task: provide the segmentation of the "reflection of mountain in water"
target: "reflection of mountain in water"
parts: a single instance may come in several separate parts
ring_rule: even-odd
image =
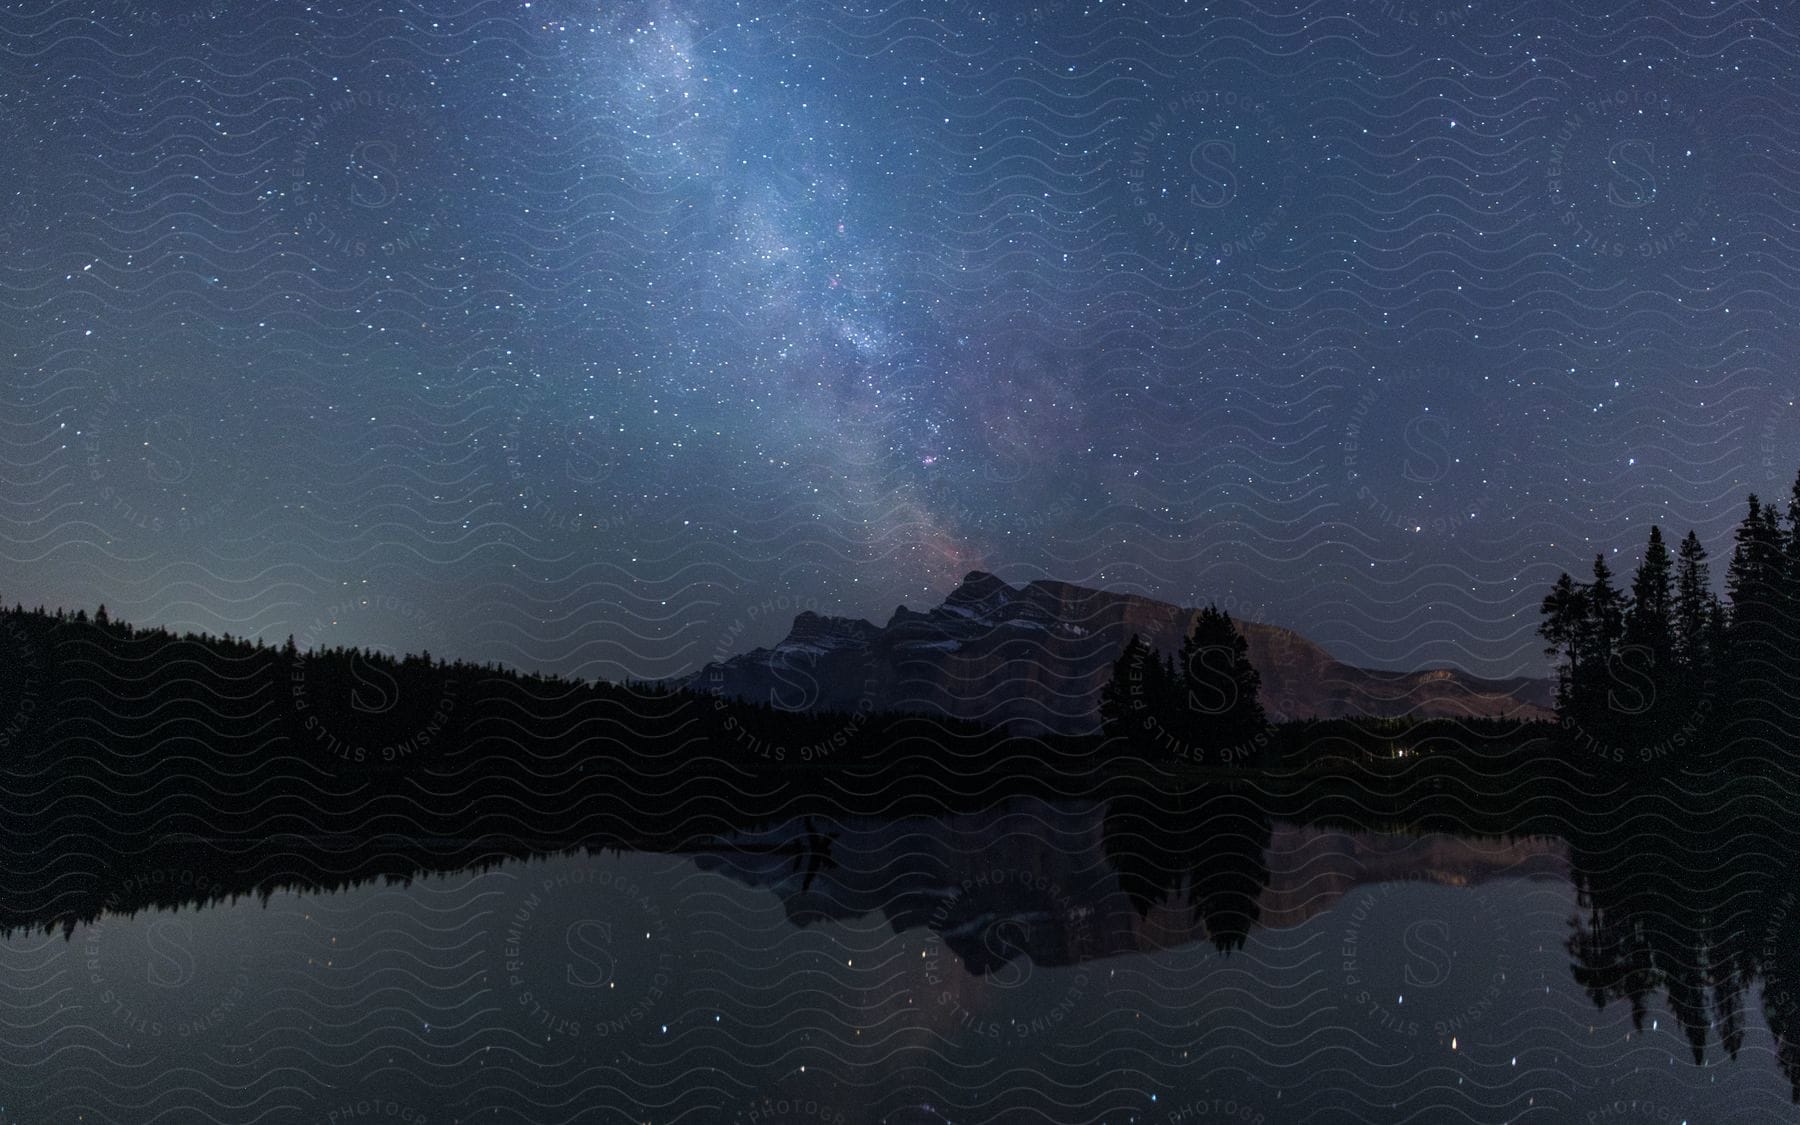
[[[981,811],[881,816],[822,806],[769,823],[742,821],[706,837],[663,835],[654,827],[546,838],[424,839],[404,834],[330,837],[296,834],[233,842],[118,830],[118,838],[155,842],[11,854],[0,870],[0,931],[73,928],[100,917],[269,896],[277,890],[318,892],[468,870],[577,849],[692,854],[699,866],[779,896],[794,925],[881,915],[897,931],[935,934],[976,977],[1034,965],[1057,966],[1208,941],[1224,952],[1241,946],[1255,929],[1300,926],[1360,886],[1405,880],[1457,887],[1510,877],[1555,876],[1574,883],[1583,909],[1568,942],[1573,977],[1601,1009],[1623,1000],[1641,1026],[1660,994],[1702,1062],[1713,1043],[1735,1057],[1759,992],[1780,1067],[1800,1091],[1800,863],[1784,821],[1761,795],[1698,811],[1692,799],[1632,797],[1642,811],[1627,831],[1600,815],[1572,819],[1554,836],[1486,839],[1309,823],[1299,808],[1262,805],[1241,791],[1201,790],[1178,797],[1139,790],[1102,801],[1011,798]]]
[[[1323,912],[1356,886],[1403,879],[1460,887],[1506,876],[1567,875],[1566,847],[1556,838],[1482,842],[1439,833],[1422,836],[1343,831],[1270,821],[1246,801],[1220,795],[1179,831],[1159,829],[1148,805],[1133,812],[1127,799],[1108,803],[1013,801],[991,811],[934,817],[798,819],[735,834],[696,855],[698,865],[779,895],[796,926],[880,914],[899,932],[925,927],[938,931],[972,973],[993,970],[995,950],[1012,950],[1039,965],[1052,966],[1209,940],[1223,948],[1238,945],[1251,925],[1288,928]]]
[[[973,972],[989,971],[1019,956],[1046,967],[1236,935],[1253,925],[1292,927],[1324,911],[1355,886],[1406,878],[1462,886],[1498,877],[1567,872],[1564,846],[1553,837],[1496,842],[1450,836],[1346,831],[1275,821],[1240,796],[1220,793],[1188,812],[1173,831],[1167,813],[1126,796],[1109,802],[1013,799],[989,810],[933,816],[801,815],[774,824],[746,827],[703,841],[662,838],[652,832],[562,840],[423,840],[397,835],[358,839],[288,835],[253,844],[176,836],[130,852],[78,851],[29,870],[0,870],[0,930],[69,929],[100,916],[224,902],[286,890],[333,891],[375,881],[404,882],[426,874],[479,869],[515,860],[586,848],[689,853],[699,866],[780,896],[795,926],[881,914],[897,932],[927,928],[939,933]]]

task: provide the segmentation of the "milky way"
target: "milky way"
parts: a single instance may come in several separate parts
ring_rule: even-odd
[[[0,7],[4,384],[0,595],[206,630],[436,651],[597,676],[668,675],[708,659],[724,636],[767,642],[785,625],[750,613],[772,596],[884,621],[898,602],[933,603],[969,568],[1106,585],[1188,602],[1227,598],[1242,614],[1296,627],[1356,663],[1541,672],[1534,607],[1554,575],[1603,550],[1628,560],[1652,520],[1723,547],[1745,491],[1783,492],[1800,460],[1793,348],[1799,26],[1773,3],[1745,1],[1699,16],[1670,4],[909,2],[853,7],[777,3],[248,5],[188,0],[163,4],[24,3]]]

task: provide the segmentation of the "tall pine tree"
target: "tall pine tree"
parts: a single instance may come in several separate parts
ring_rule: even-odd
[[[1587,613],[1585,588],[1575,583],[1568,573],[1563,572],[1541,604],[1540,611],[1544,618],[1538,631],[1546,642],[1546,654],[1556,661],[1556,698],[1558,710],[1566,716],[1572,715],[1578,708],[1578,686],[1584,679],[1581,658],[1586,647],[1585,634]]]
[[[1624,631],[1625,596],[1613,584],[1613,573],[1602,555],[1596,555],[1593,568],[1593,578],[1586,588],[1586,619],[1583,639],[1586,646],[1581,662],[1586,675],[1581,692],[1583,717],[1590,722],[1600,722],[1615,698],[1613,678],[1619,667],[1620,652]]]
[[[1669,693],[1676,683],[1675,673],[1673,607],[1675,599],[1672,561],[1659,526],[1652,526],[1643,557],[1633,577],[1630,601],[1625,610],[1620,663],[1614,686],[1613,706],[1647,717],[1653,708],[1667,719],[1671,702]]]
[[[1782,569],[1785,557],[1775,506],[1764,506],[1754,493],[1748,499],[1748,512],[1735,533],[1735,549],[1726,575],[1729,600],[1729,676],[1738,697],[1747,701],[1765,698],[1774,685],[1781,638]]]
[[[1547,641],[1546,654],[1561,660],[1557,667],[1557,703],[1560,716],[1587,724],[1603,722],[1613,691],[1612,677],[1618,666],[1625,630],[1627,601],[1613,583],[1613,574],[1602,555],[1595,556],[1592,582],[1578,584],[1567,574],[1562,574],[1539,608],[1544,617],[1538,632]]]
[[[1652,666],[1665,674],[1673,664],[1674,640],[1673,610],[1675,599],[1671,558],[1659,527],[1652,526],[1644,556],[1634,576],[1630,603],[1624,615],[1624,642],[1650,655]]]
[[[1184,642],[1176,664],[1181,676],[1173,733],[1208,764],[1227,764],[1227,754],[1236,762],[1259,744],[1268,723],[1260,698],[1261,677],[1248,657],[1248,644],[1228,615],[1211,604],[1198,614],[1191,632]]]
[[[1710,570],[1705,549],[1691,529],[1679,546],[1673,619],[1675,656],[1679,666],[1690,679],[1707,666],[1711,655],[1707,644],[1711,609]]]

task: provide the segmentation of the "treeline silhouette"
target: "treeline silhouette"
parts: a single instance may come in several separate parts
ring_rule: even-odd
[[[807,768],[875,772],[924,792],[955,793],[959,778],[1018,766],[1021,756],[1077,772],[1086,757],[1079,745],[1016,738],[971,723],[909,715],[786,712],[647,683],[588,682],[418,654],[398,658],[361,648],[300,649],[248,639],[134,628],[107,615],[15,608],[0,612],[0,839],[16,851],[72,842],[137,841],[177,833],[216,836],[404,834],[419,837],[610,837],[639,830],[647,817],[680,817],[669,831],[701,833],[808,788]]]
[[[1672,554],[1659,527],[1654,526],[1628,589],[1620,587],[1604,555],[1596,555],[1588,582],[1562,574],[1542,602],[1540,632],[1556,665],[1558,717],[1571,750],[1618,764],[1640,778],[1653,779],[1683,770],[1723,774],[1787,773],[1794,721],[1800,714],[1800,529],[1800,479],[1796,477],[1784,515],[1752,493],[1726,570],[1724,599],[1713,591],[1709,555],[1691,529]]]
[[[1549,724],[1532,720],[1489,718],[1426,718],[1357,716],[1271,723],[1260,701],[1261,676],[1248,655],[1248,645],[1228,613],[1210,605],[1201,610],[1176,653],[1160,653],[1134,633],[1125,644],[1099,697],[1103,742],[1095,751],[1104,758],[1140,759],[1153,765],[1201,767],[1211,771],[1246,770],[1258,777],[1261,791],[1305,795],[1350,817],[1365,817],[1375,810],[1415,823],[1434,814],[1434,806],[1447,793],[1505,794],[1508,814],[1520,814],[1522,804],[1584,786],[1594,777],[1586,762],[1572,761],[1548,736]],[[1466,813],[1467,804],[1447,809],[1451,820]]]
[[[1762,1010],[1795,1101],[1800,1104],[1800,845],[1788,824],[1794,793],[1795,720],[1800,711],[1800,483],[1797,477],[1784,510],[1752,493],[1734,535],[1721,595],[1714,590],[1711,558],[1692,530],[1672,550],[1655,526],[1628,586],[1622,586],[1601,554],[1584,583],[1562,573],[1542,602],[1540,632],[1557,667],[1558,742],[1564,755],[1613,766],[1626,786],[1603,811],[1571,816],[1563,834],[1569,839],[1583,914],[1570,922],[1572,970],[1598,1008],[1622,1000],[1640,1030],[1659,991],[1699,1064],[1714,1046],[1733,1059],[1743,1046],[1751,998],[1760,982]]]
[[[1257,788],[1264,798],[1320,816],[1467,819],[1471,786],[1507,795],[1495,823],[1516,812],[1518,755],[1543,741],[1522,724],[1343,719],[1275,725],[1265,744],[1270,768],[1206,767],[1197,776],[1172,771],[1136,738],[1019,736],[998,728],[916,714],[789,712],[650,683],[589,682],[419,654],[395,657],[364,648],[298,649],[295,644],[135,627],[99,611],[55,611],[0,608],[0,843],[26,880],[55,871],[62,882],[9,888],[19,917],[37,917],[74,888],[114,885],[153,848],[216,845],[241,853],[273,837],[343,849],[371,840],[418,842],[442,853],[477,847],[509,854],[523,846],[676,847],[783,811],[817,795],[871,794],[883,813],[980,806],[1003,795],[1104,797],[1144,790],[1176,794],[1199,785]]]
[[[1495,721],[1323,720],[1269,726],[1256,699],[1257,676],[1227,615],[1205,612],[1184,652],[1179,691],[1160,682],[1141,642],[1128,647],[1107,696],[1134,729],[1095,737],[1027,735],[933,714],[784,710],[655,683],[587,681],[417,654],[396,657],[356,646],[306,650],[256,639],[137,628],[108,614],[0,608],[0,793],[7,834],[139,832],[152,812],[157,830],[231,835],[270,832],[421,832],[448,837],[551,824],[560,831],[603,814],[699,809],[728,816],[816,786],[824,773],[848,773],[948,800],[1000,779],[1014,792],[1085,792],[1124,768],[1198,764],[1222,772],[1372,768],[1413,751],[1447,766],[1470,743],[1516,750],[1534,741],[1531,724]],[[1148,674],[1118,702],[1121,675]]]
[[[140,629],[97,612],[0,609],[0,884],[0,930],[73,924],[170,902],[153,874],[179,864],[208,871],[213,900],[297,888],[330,889],[576,849],[681,850],[820,800],[871,794],[885,816],[928,813],[1016,794],[1080,792],[1107,799],[1105,850],[1135,908],[1184,901],[1221,951],[1240,947],[1254,927],[1272,821],[1565,837],[1582,906],[1567,941],[1573,975],[1599,1007],[1623,1001],[1640,1025],[1660,992],[1700,1062],[1714,1046],[1735,1057],[1757,985],[1781,1065],[1800,1099],[1800,846],[1784,825],[1800,659],[1800,479],[1784,514],[1752,495],[1718,596],[1706,552],[1692,531],[1671,551],[1657,527],[1627,588],[1599,555],[1586,583],[1562,575],[1544,600],[1541,632],[1557,665],[1558,721],[1340,719],[1270,724],[1256,700],[1259,677],[1229,616],[1208,607],[1177,654],[1161,655],[1133,637],[1102,693],[1103,734],[1089,738],[1022,737],[975,724],[910,714],[790,712],[646,682],[592,682],[413,655]],[[829,838],[795,863],[829,864]]]

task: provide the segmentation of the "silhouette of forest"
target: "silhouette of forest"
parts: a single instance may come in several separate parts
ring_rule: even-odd
[[[939,715],[791,711],[656,683],[587,681],[415,654],[396,657],[359,647],[299,650],[293,643],[138,628],[98,612],[33,609],[0,609],[0,736],[7,800],[30,794],[7,830],[32,836],[53,821],[60,831],[103,837],[142,830],[215,835],[400,832],[460,837],[548,828],[558,833],[678,807],[689,818],[760,812],[836,773],[874,779],[952,803],[976,781],[1003,779],[1011,789],[1086,793],[1118,773],[1142,773],[1180,784],[1184,767],[1209,776],[1272,778],[1335,771],[1371,778],[1443,767],[1458,755],[1509,762],[1542,743],[1545,725],[1507,720],[1336,719],[1269,725],[1255,699],[1256,676],[1226,615],[1201,614],[1188,666],[1229,679],[1187,688],[1185,699],[1210,701],[1236,691],[1231,708],[1198,703],[1157,724],[1152,736],[1115,728],[1099,736],[1025,735]],[[1151,699],[1180,694],[1153,685]],[[1133,720],[1148,711],[1133,697]]]
[[[1572,749],[1624,767],[1639,779],[1652,780],[1682,773],[1789,780],[1794,721],[1800,710],[1800,539],[1800,484],[1796,478],[1784,514],[1752,493],[1726,568],[1723,598],[1713,591],[1709,555],[1691,529],[1672,553],[1659,527],[1653,527],[1629,587],[1621,587],[1605,555],[1596,555],[1588,582],[1561,575],[1542,603],[1541,634],[1556,665],[1558,720]]]

